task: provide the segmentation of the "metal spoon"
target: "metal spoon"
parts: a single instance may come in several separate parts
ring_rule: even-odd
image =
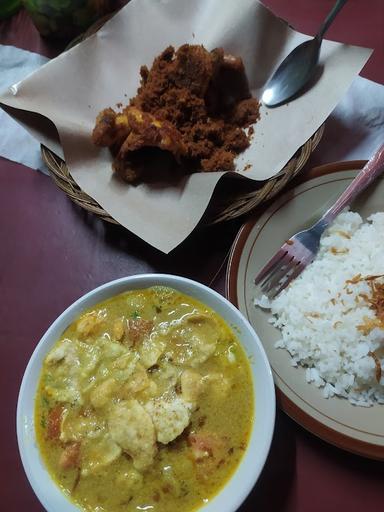
[[[262,96],[262,101],[266,106],[271,107],[284,103],[298,93],[305,85],[313,75],[315,69],[318,62],[321,44],[324,35],[340,10],[348,0],[338,0],[328,15],[314,38],[299,45],[285,58],[267,84]]]

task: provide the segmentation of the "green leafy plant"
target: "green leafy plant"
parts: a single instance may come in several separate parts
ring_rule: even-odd
[[[44,36],[52,36],[64,38],[72,38],[88,28],[97,19],[112,9],[114,2],[109,0],[23,0],[24,5],[31,16],[40,33]]]
[[[21,6],[21,0],[2,0],[0,3],[0,19],[4,19],[11,16],[18,11]]]

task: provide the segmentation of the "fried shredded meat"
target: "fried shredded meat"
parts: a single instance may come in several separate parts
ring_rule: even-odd
[[[259,102],[251,96],[242,58],[224,54],[222,47],[209,52],[202,46],[185,44],[176,51],[171,45],[154,60],[151,70],[142,65],[140,72],[141,83],[136,96],[130,100],[130,104],[119,112],[109,108],[104,109],[97,117],[92,136],[93,143],[99,146],[109,147],[114,157],[113,169],[124,180],[131,183],[142,181],[149,169],[157,168],[150,163],[159,159],[159,151],[172,157],[169,164],[186,173],[201,171],[231,171],[235,169],[234,158],[249,146],[251,133],[246,134],[244,129],[257,121],[259,117]]]
[[[375,319],[364,317],[364,322],[362,325],[358,325],[357,328],[363,335],[367,335],[375,328],[384,328],[384,284],[377,281],[379,279],[383,278],[384,275],[373,275],[362,278],[361,274],[358,274],[352,279],[346,282],[354,284],[364,279],[369,285],[371,289],[371,293],[370,297],[363,294],[366,301],[375,313]],[[375,378],[379,384],[382,376],[382,371],[380,359],[374,351],[370,351],[367,355],[373,358],[375,365]]]
[[[369,300],[370,306],[375,312],[376,317],[382,322],[384,327],[384,284],[375,282],[374,280],[382,276],[372,276],[373,279],[369,280],[372,292],[371,298]]]
[[[381,378],[382,374],[382,370],[380,361],[378,357],[375,353],[375,352],[370,351],[369,353],[368,351],[368,355],[373,358],[375,365],[375,377],[377,382],[380,383]]]

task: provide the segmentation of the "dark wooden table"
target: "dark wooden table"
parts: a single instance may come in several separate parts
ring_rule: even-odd
[[[103,222],[74,206],[49,178],[33,170],[0,158],[0,377],[2,417],[0,423],[0,509],[9,512],[39,512],[43,510],[26,480],[18,454],[15,429],[15,415],[18,390],[24,369],[36,344],[51,322],[72,302],[84,293],[106,281],[123,276],[152,271],[181,274],[211,285],[220,292],[224,292],[224,260],[241,222],[235,221],[212,228],[200,229],[170,255],[163,255],[123,229]],[[343,509],[353,512],[384,510],[384,464],[368,460],[346,453],[323,442],[305,431],[282,413],[278,412],[272,448],[261,478],[241,510],[245,512],[255,511],[288,512],[338,512]],[[363,76],[384,84],[384,0],[350,0],[330,30],[328,38],[375,48],[375,53],[362,72]],[[313,33],[335,0],[265,0],[265,4],[302,32]],[[9,20],[0,22],[0,43],[13,45],[53,57],[61,51],[63,45],[42,41],[24,11]],[[326,163],[319,148],[312,161]],[[326,133],[320,147],[327,148]]]

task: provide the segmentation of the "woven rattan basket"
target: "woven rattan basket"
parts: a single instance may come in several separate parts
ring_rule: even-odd
[[[204,219],[205,222],[210,224],[232,219],[240,216],[248,212],[277,195],[286,185],[292,179],[298,174],[321,139],[324,129],[324,124],[313,135],[296,153],[279,173],[267,181],[256,183],[249,180],[237,180],[235,185],[233,179],[229,181],[221,180],[216,189]],[[82,190],[73,179],[64,161],[45,147],[41,146],[42,157],[48,168],[52,177],[59,188],[69,196],[71,200],[86,210],[99,216],[109,222],[119,224],[96,201]],[[68,45],[68,49],[96,32],[112,15],[107,15],[95,23],[82,35]]]
[[[290,181],[298,174],[321,139],[324,129],[323,124],[318,131],[300,148],[294,156],[279,173],[267,181],[260,183],[255,183],[248,180],[237,180],[237,186],[233,185],[229,187],[219,185],[214,194],[206,219],[207,223],[215,223],[235,218],[248,212],[277,195],[286,185]],[[97,215],[103,219],[112,223],[118,224],[97,202],[80,188],[72,177],[65,162],[43,145],[41,149],[43,159],[47,166],[51,175],[58,187],[66,193],[72,201],[88,211]]]

